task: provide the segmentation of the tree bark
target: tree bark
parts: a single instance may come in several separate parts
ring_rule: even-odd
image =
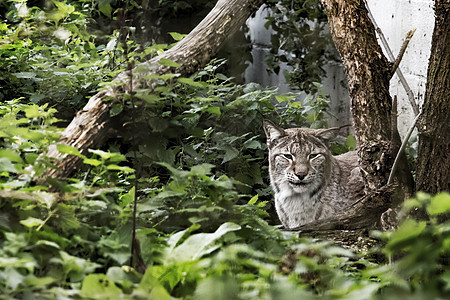
[[[427,84],[422,116],[419,122],[419,140],[416,179],[417,189],[434,194],[444,190],[450,190],[450,156],[449,152],[450,136],[450,120],[449,116],[450,108],[450,100],[449,96],[450,84],[449,78],[450,66],[450,52],[448,48],[450,44],[450,22],[449,18],[450,4],[449,0],[435,0],[435,25],[432,40],[432,44],[427,76]]]
[[[374,192],[386,185],[394,159],[401,143],[397,129],[391,118],[392,112],[392,101],[389,91],[389,84],[392,65],[384,55],[375,35],[375,28],[370,20],[363,0],[320,0],[327,15],[332,37],[336,47],[341,56],[348,81],[349,91],[352,102],[351,106],[359,157],[367,194]],[[408,177],[407,171],[399,174],[398,179],[402,188],[411,188],[412,183]],[[403,157],[404,166],[407,160]]]
[[[352,230],[383,227],[386,224],[381,224],[380,215],[392,206],[392,200],[395,196],[393,197],[398,190],[395,185],[389,185],[383,187],[372,193],[365,196],[351,206],[343,213],[330,218],[312,222],[293,229],[289,229],[289,231],[295,231],[299,230],[303,233],[337,230]]]
[[[78,149],[81,153],[86,155],[89,148],[96,148],[102,146],[106,141],[111,131],[111,120],[109,111],[114,98],[127,91],[130,84],[134,89],[151,87],[151,82],[141,78],[153,74],[159,75],[173,71],[185,76],[191,74],[209,62],[212,57],[220,48],[230,35],[241,27],[250,15],[255,12],[263,4],[264,0],[219,0],[211,12],[181,41],[175,46],[161,55],[139,65],[132,71],[133,79],[130,78],[130,71],[123,72],[116,77],[113,84],[90,98],[87,104],[75,117],[63,133],[60,139],[60,143],[70,145]],[[55,159],[55,168],[47,169],[42,177],[67,177],[83,163],[79,157],[71,155],[62,155],[53,144],[46,155]],[[179,68],[165,66],[158,63],[161,59],[168,59],[179,64]]]

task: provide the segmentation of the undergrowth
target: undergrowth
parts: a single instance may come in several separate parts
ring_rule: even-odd
[[[380,245],[363,254],[336,246],[332,242],[298,237],[296,233],[281,231],[272,210],[272,197],[268,183],[266,147],[261,125],[264,117],[286,126],[326,127],[327,98],[319,91],[299,103],[297,94],[279,95],[275,89],[267,89],[255,84],[238,85],[220,72],[223,60],[214,60],[202,70],[187,78],[175,73],[146,78],[154,82],[154,90],[137,90],[133,95],[123,95],[112,107],[111,116],[123,124],[119,139],[110,140],[104,149],[89,149],[89,156],[82,155],[77,149],[59,143],[60,124],[58,109],[75,108],[97,89],[100,82],[107,81],[131,60],[141,61],[159,53],[171,45],[150,45],[142,52],[143,46],[131,43],[126,56],[117,31],[104,42],[84,34],[88,6],[74,7],[70,3],[54,1],[54,5],[46,11],[24,5],[25,1],[16,1],[10,16],[14,23],[1,23],[0,64],[3,70],[0,112],[0,299],[254,299],[339,298],[343,299],[430,298],[450,298],[449,254],[450,250],[449,193],[432,196],[421,193],[405,203],[402,213],[403,221],[395,232],[371,233],[380,240]],[[42,173],[54,163],[44,154],[50,144],[65,154],[80,156],[84,165],[70,178],[49,179],[42,185]],[[136,221],[139,255],[131,256],[134,199],[137,203]],[[354,140],[350,136],[344,144],[336,144],[334,150],[340,153],[354,148]],[[424,210],[429,219],[421,221],[408,217],[413,210]],[[16,35],[18,28],[31,29],[25,36]],[[388,263],[373,260],[371,253],[384,257]],[[44,24],[41,34],[32,28]],[[38,16],[46,16],[50,21],[41,22]],[[108,12],[108,6],[102,6],[101,11]]]

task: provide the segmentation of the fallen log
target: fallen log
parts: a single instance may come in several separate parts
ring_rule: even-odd
[[[75,147],[84,155],[88,155],[88,149],[101,147],[113,131],[110,113],[110,109],[114,101],[110,100],[127,92],[127,87],[131,85],[134,89],[151,87],[151,81],[144,78],[150,75],[160,75],[171,72],[177,72],[183,77],[193,73],[203,66],[207,64],[229,37],[241,27],[251,14],[255,13],[263,3],[263,0],[219,0],[209,14],[182,40],[172,48],[162,54],[136,66],[133,70],[123,72],[116,77],[112,84],[92,97],[85,106],[75,117],[62,134],[59,143]],[[67,177],[82,164],[81,158],[73,155],[62,154],[57,149],[55,144],[48,148],[46,156],[54,159],[55,168],[48,168],[41,178],[53,177]],[[177,63],[179,67],[175,68],[159,63],[163,58]]]

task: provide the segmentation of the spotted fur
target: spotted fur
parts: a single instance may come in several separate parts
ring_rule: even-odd
[[[269,173],[272,188],[275,194],[275,205],[277,213],[284,227],[292,229],[304,224],[330,217],[345,210],[353,202],[363,195],[363,182],[358,165],[356,153],[352,152],[337,156],[333,156],[324,142],[336,133],[337,128],[316,130],[301,128],[282,129],[269,121],[264,121],[264,128],[267,138],[267,143],[269,151]]]

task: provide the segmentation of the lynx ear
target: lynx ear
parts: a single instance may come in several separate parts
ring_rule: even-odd
[[[347,127],[352,126],[350,125],[345,125],[340,127],[336,127],[325,129],[318,129],[314,130],[310,129],[311,130],[310,133],[320,139],[326,141],[331,140],[331,139],[336,137],[341,129]]]
[[[282,136],[286,135],[285,131],[281,128],[275,125],[275,124],[268,120],[264,120],[263,123],[264,130],[267,138],[268,143],[270,143]]]

